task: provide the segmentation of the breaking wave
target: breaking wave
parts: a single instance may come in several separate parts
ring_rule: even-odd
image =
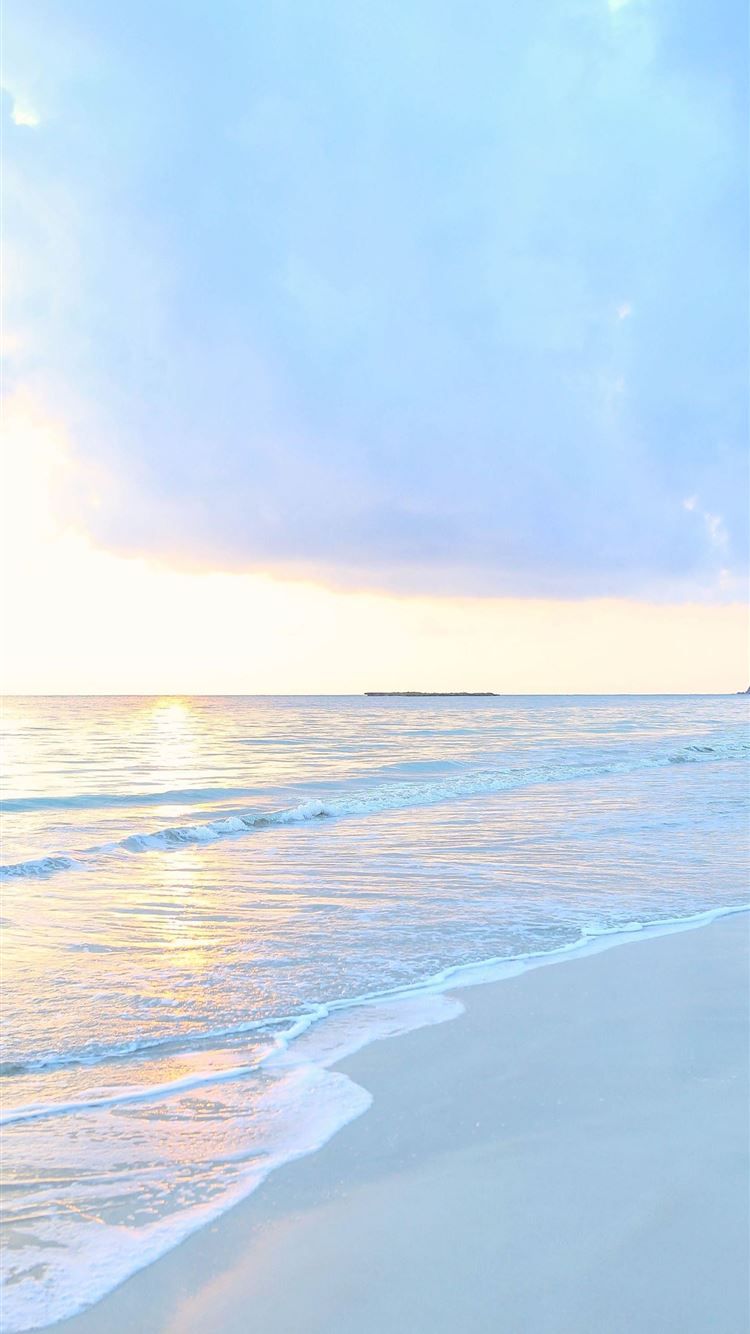
[[[750,755],[750,742],[730,741],[713,745],[688,744],[679,751],[620,762],[479,770],[438,780],[383,783],[372,788],[323,799],[312,799],[274,812],[240,811],[203,822],[165,827],[156,831],[132,834],[117,841],[68,854],[59,854],[0,866],[0,878],[40,877],[96,864],[102,856],[174,849],[187,844],[209,843],[268,828],[350,816],[361,816],[402,809],[423,807],[457,799],[552,783],[586,779],[678,764],[742,759]]]
[[[82,867],[83,863],[79,858],[63,855],[54,855],[29,860],[0,867],[0,876],[9,878],[22,877],[45,877],[59,871]]]

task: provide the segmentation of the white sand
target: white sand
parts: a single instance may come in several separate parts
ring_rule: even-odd
[[[750,1331],[748,1149],[748,918],[733,917],[700,929],[631,944],[460,993],[467,1013],[451,1023],[374,1044],[340,1067],[374,1093],[374,1107],[316,1154],[274,1173],[252,1197],[85,1313],[56,1327],[67,1334],[240,1334],[651,1334],[746,1334]]]

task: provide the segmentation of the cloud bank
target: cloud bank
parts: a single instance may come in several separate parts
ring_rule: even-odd
[[[234,0],[103,6],[90,0],[9,5],[6,20],[6,249],[9,388],[30,394],[64,424],[82,468],[66,503],[75,521],[108,548],[216,570],[258,569],[403,591],[547,596],[734,597],[747,567],[746,268],[744,5],[732,0],[716,10],[688,1],[533,0],[526,5],[328,1],[254,6]]]

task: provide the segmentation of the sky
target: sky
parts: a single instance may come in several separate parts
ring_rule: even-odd
[[[748,471],[747,391],[747,7],[741,0],[527,0],[275,3],[180,0],[105,6],[93,0],[7,0],[3,76],[4,419],[3,688],[13,692],[280,692],[410,688],[525,690],[735,690],[747,685]]]

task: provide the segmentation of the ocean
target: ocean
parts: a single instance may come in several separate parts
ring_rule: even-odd
[[[450,986],[501,975],[655,925],[675,927],[740,908],[749,896],[748,701],[745,697],[434,697],[10,698],[3,712],[2,966],[3,970],[3,1330],[41,1327],[80,1310],[245,1196],[276,1166],[314,1149],[370,1104],[370,1095],[330,1065],[373,1038],[450,1018],[460,1011]]]

